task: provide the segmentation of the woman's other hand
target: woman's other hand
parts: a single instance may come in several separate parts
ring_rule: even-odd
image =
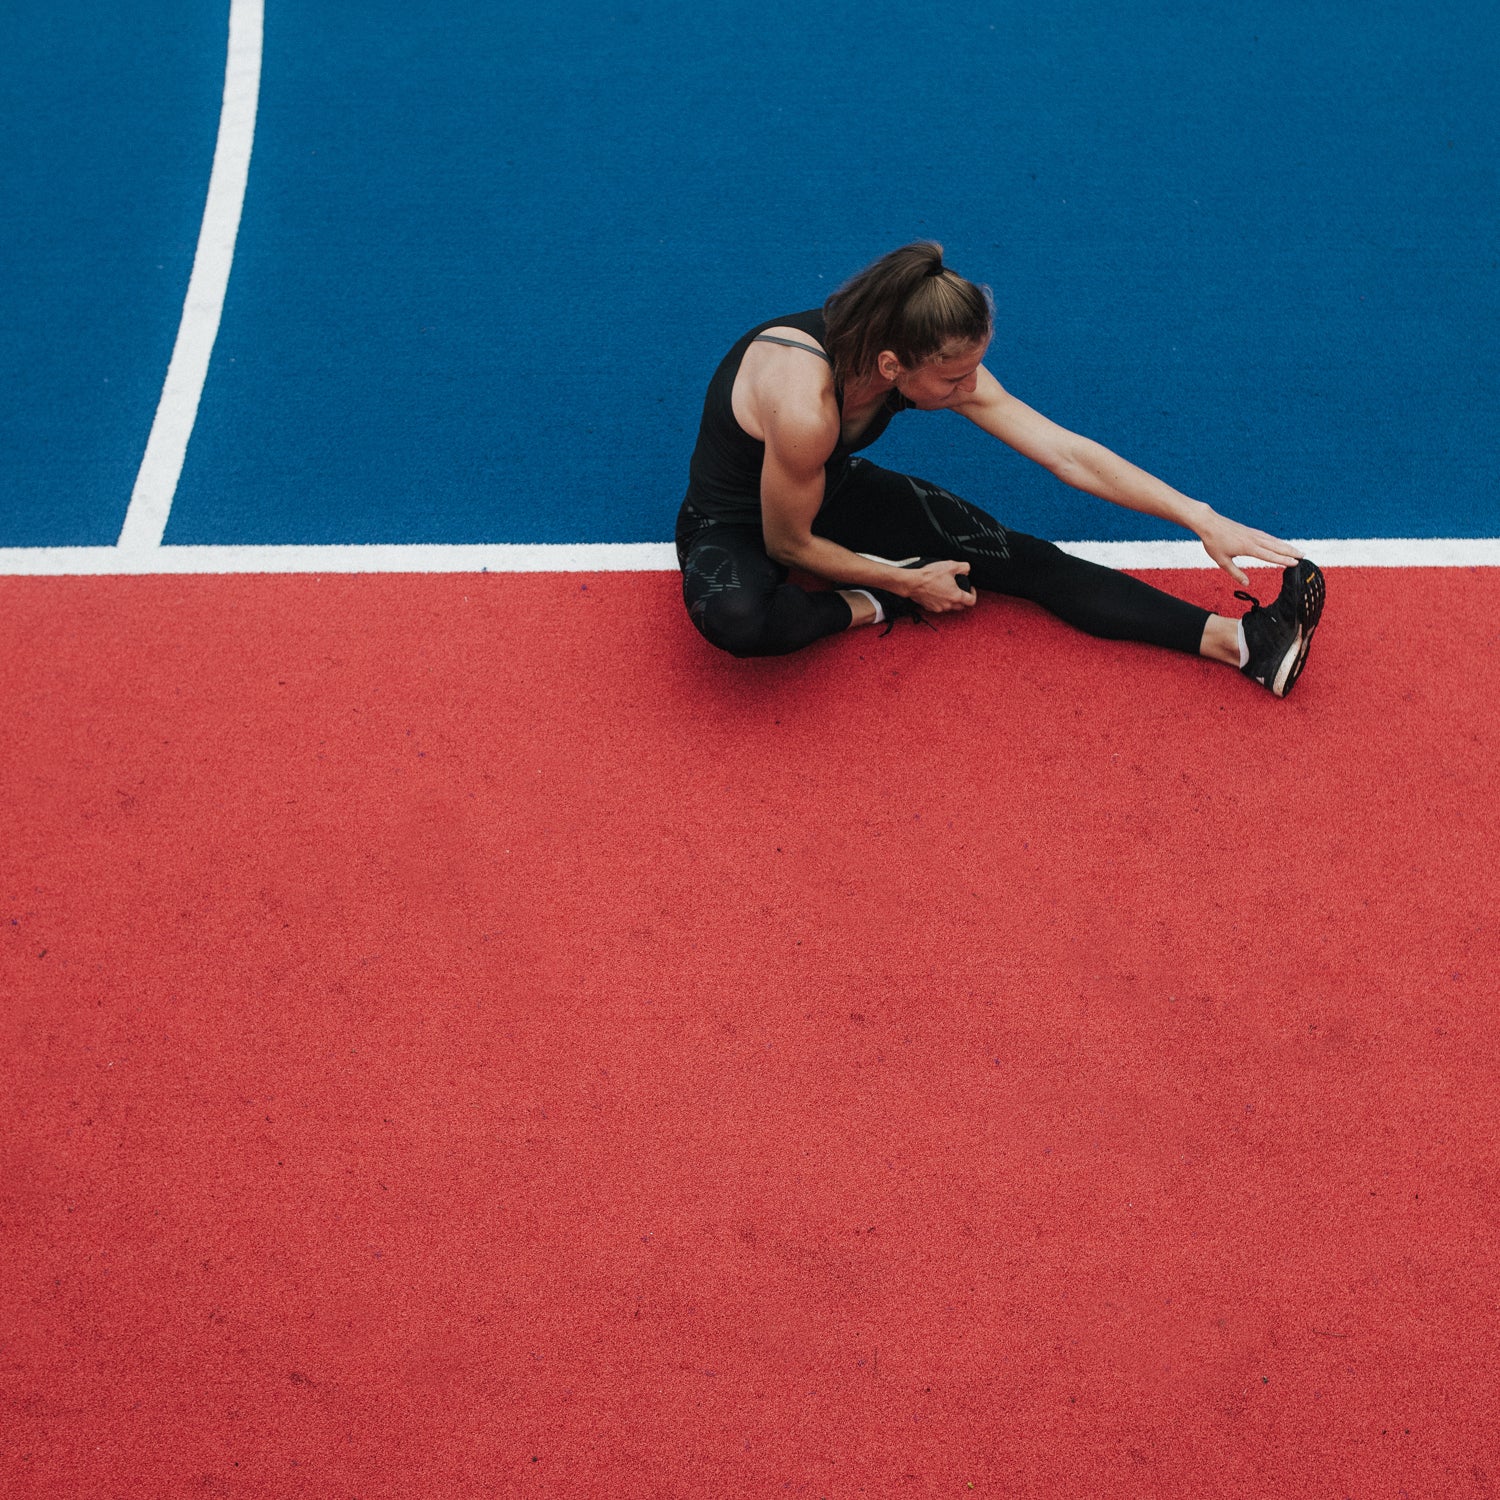
[[[970,564],[966,562],[938,561],[909,571],[909,582],[902,592],[926,612],[939,613],[972,607],[977,600],[971,585],[965,590],[955,580],[970,573]]]

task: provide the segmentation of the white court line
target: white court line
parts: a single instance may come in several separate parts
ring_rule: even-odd
[[[43,576],[209,574],[638,572],[675,570],[676,562],[671,543],[627,544],[430,544],[162,546],[133,550],[122,547],[0,548],[0,576]],[[1303,539],[1295,545],[1327,568],[1500,567],[1500,538],[1380,539]],[[1127,569],[1208,569],[1214,566],[1198,543],[1187,541],[1073,542],[1059,544],[1070,553],[1113,567]]]
[[[256,124],[263,38],[263,0],[231,0],[226,69],[220,122],[203,219],[177,337],[155,417],[118,542],[119,551],[137,559],[160,548],[195,420],[220,322],[241,217]],[[158,571],[126,566],[111,571]]]

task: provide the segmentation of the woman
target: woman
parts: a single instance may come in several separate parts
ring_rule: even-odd
[[[1300,675],[1325,597],[1322,572],[1287,543],[1227,519],[1094,443],[1053,423],[1006,392],[982,363],[993,331],[990,294],[943,266],[941,245],[920,241],[885,255],[834,293],[821,309],[778,318],[749,331],[731,348],[710,382],[676,536],[685,600],[694,625],[712,643],[738,656],[781,655],[848,628],[969,608],[978,589],[1025,597],[1094,636],[1147,642],[1227,662],[1282,697]],[[1111,502],[1175,522],[1196,533],[1213,560],[1241,584],[1249,582],[1233,559],[1247,556],[1284,567],[1282,594],[1267,608],[1255,601],[1242,620],[1211,614],[1126,575],[1069,556],[1050,543],[1016,532],[936,485],[885,470],[852,455],[875,441],[896,412],[953,410],[1070,484]],[[792,567],[839,586],[812,593],[787,582]]]

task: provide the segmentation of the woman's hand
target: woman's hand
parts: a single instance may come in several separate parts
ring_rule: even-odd
[[[1235,522],[1206,507],[1208,519],[1195,528],[1205,549],[1216,564],[1243,586],[1249,583],[1248,577],[1234,560],[1238,556],[1251,557],[1285,568],[1294,564],[1304,555],[1290,544],[1267,533]]]
[[[908,570],[909,583],[902,591],[924,611],[939,613],[971,607],[977,600],[971,586],[967,591],[955,582],[956,577],[969,574],[970,566],[968,562],[940,561],[931,563],[919,569]]]

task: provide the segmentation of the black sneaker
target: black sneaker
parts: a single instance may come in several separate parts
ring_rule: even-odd
[[[1235,597],[1249,601],[1254,607],[1241,619],[1250,658],[1240,670],[1281,698],[1289,693],[1300,675],[1324,605],[1326,589],[1323,572],[1312,562],[1305,559],[1284,570],[1282,590],[1272,605],[1263,607],[1252,594],[1236,590]]]
[[[860,585],[860,589],[878,600],[884,613],[885,627],[881,634],[888,635],[898,619],[909,619],[936,629],[912,600],[883,589]]]

